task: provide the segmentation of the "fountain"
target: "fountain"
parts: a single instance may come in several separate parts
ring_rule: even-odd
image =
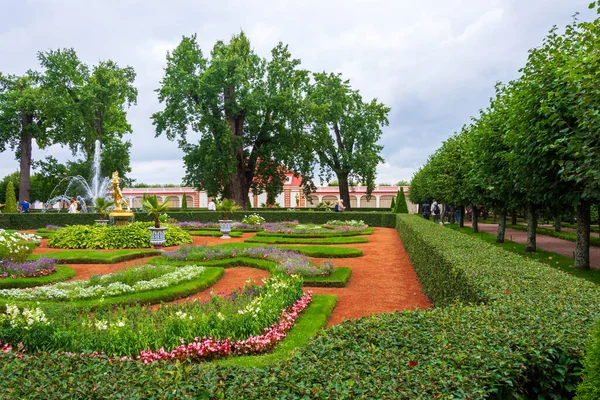
[[[108,177],[101,177],[100,172],[101,148],[100,141],[96,140],[95,144],[94,157],[92,167],[92,179],[89,184],[81,175],[66,177],[51,191],[50,199],[45,202],[43,212],[53,208],[57,204],[59,204],[58,213],[65,204],[70,205],[74,196],[82,206],[82,212],[88,212],[87,208],[88,204],[94,205],[96,199],[101,197],[109,199],[108,188],[110,181]],[[83,195],[70,196],[66,194],[73,188],[77,188],[82,190]],[[64,182],[68,182],[62,194],[54,195]]]

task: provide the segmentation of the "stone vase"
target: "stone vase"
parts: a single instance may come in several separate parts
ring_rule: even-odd
[[[221,239],[230,239],[229,233],[231,232],[231,229],[233,221],[231,220],[219,220],[220,227],[220,231],[222,234]]]
[[[150,227],[149,229],[151,232],[150,243],[156,250],[160,250],[165,245],[166,241],[165,235],[166,227],[154,228],[156,227]]]

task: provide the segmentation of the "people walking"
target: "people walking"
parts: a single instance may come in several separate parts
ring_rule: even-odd
[[[422,214],[425,219],[429,220],[430,218],[431,211],[431,207],[428,201],[426,199],[422,205]]]
[[[431,212],[433,216],[434,220],[435,223],[439,223],[440,221],[441,210],[439,205],[437,201],[435,200],[434,200],[431,207]]]

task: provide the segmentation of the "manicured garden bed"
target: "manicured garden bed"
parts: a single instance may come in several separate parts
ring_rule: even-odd
[[[369,239],[361,237],[334,237],[305,239],[301,238],[291,238],[279,236],[271,237],[255,236],[244,240],[245,242],[252,243],[281,244],[316,244],[325,245],[367,243]]]
[[[187,229],[187,231],[190,235],[195,236],[221,237],[223,234],[217,229],[213,230],[207,229],[201,230],[197,230]],[[229,234],[230,237],[242,237],[242,231],[232,230]]]
[[[55,272],[51,274],[43,276],[19,278],[8,278],[0,279],[0,289],[25,288],[52,284],[65,281],[74,277],[75,273],[74,269],[70,267],[62,265],[58,265]]]
[[[322,258],[346,258],[359,257],[363,256],[363,251],[360,249],[346,247],[324,246],[318,246],[312,245],[304,246],[282,245],[284,246],[276,246],[282,249],[296,251],[309,257]],[[227,249],[240,248],[264,247],[264,244],[254,243],[246,243],[248,242],[240,243],[225,243],[218,246]]]

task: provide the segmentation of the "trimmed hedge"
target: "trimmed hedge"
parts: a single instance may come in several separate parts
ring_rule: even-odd
[[[584,362],[584,381],[578,386],[576,400],[595,400],[600,399],[600,322],[598,324],[593,332],[591,341],[587,349],[587,353]]]
[[[386,209],[376,212],[345,212],[341,213],[325,212],[290,211],[257,211],[253,209],[252,212],[261,215],[268,222],[280,222],[297,220],[301,223],[308,223],[323,224],[333,218],[340,220],[362,220],[370,226],[389,227],[395,227],[395,214]],[[81,224],[92,225],[96,219],[100,219],[100,215],[95,213],[70,214],[66,213],[48,213],[34,213],[0,214],[0,228],[7,229],[36,229],[50,224],[62,226]],[[188,211],[173,212],[169,211],[169,217],[179,221],[190,221],[217,222],[222,216],[220,212],[206,211]],[[144,213],[135,213],[135,221],[151,221],[152,217]],[[232,219],[240,218],[244,215],[242,211],[231,214]]]
[[[135,250],[122,249],[109,252],[104,252],[96,250],[69,250],[30,255],[28,259],[32,260],[45,257],[49,257],[57,259],[64,263],[73,264],[112,264],[137,259],[161,255],[163,251],[155,250]]]
[[[65,281],[74,277],[75,275],[75,270],[70,267],[62,265],[56,266],[56,272],[50,275],[27,278],[8,278],[0,279],[0,289],[25,288],[47,285]]]
[[[357,236],[343,237],[335,237],[313,238],[302,238],[288,237],[284,236],[254,236],[243,240],[248,243],[263,243],[268,245],[285,244],[306,244],[325,245],[348,244],[367,243],[369,239]]]
[[[374,228],[370,227],[361,232],[356,231],[342,232],[331,232],[327,229],[323,229],[323,232],[307,233],[290,233],[268,232],[262,231],[258,232],[256,236],[271,237],[296,238],[318,238],[341,237],[346,237],[367,235],[371,235],[373,233],[373,229]]]

